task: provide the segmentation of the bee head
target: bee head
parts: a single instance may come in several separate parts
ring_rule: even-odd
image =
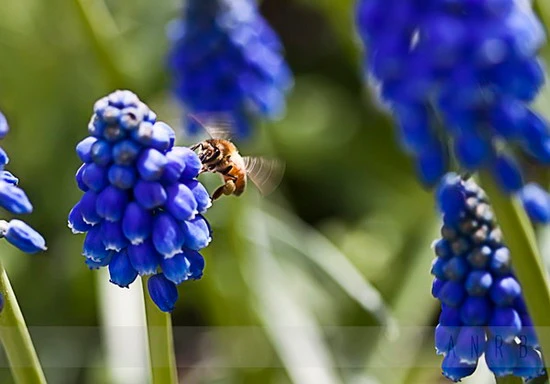
[[[204,141],[197,144],[190,149],[194,150],[198,150],[197,154],[200,160],[203,164],[210,162],[216,159],[220,156],[220,150],[215,144],[208,141]]]

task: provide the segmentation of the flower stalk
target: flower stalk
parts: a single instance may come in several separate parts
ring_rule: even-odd
[[[547,332],[546,327],[550,326],[550,291],[548,283],[548,277],[538,250],[534,231],[525,212],[517,199],[504,195],[489,175],[481,174],[480,178],[483,186],[490,200],[507,245],[511,253],[514,270],[521,284],[525,301],[534,324],[538,330],[537,334],[543,354],[545,366],[550,368],[550,332]]]
[[[142,284],[144,297],[149,350],[149,354],[151,369],[151,380],[152,384],[178,384],[176,361],[175,357],[171,318],[171,313],[161,312],[149,296],[147,288],[149,276],[142,276]]]
[[[4,297],[5,304],[0,315],[0,340],[6,353],[15,382],[19,384],[39,384],[46,383],[45,377],[20,308],[17,301],[6,271],[0,261],[0,292]]]

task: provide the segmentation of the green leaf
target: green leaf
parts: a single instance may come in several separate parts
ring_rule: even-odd
[[[249,256],[242,266],[253,295],[254,308],[265,327],[266,332],[293,382],[303,384],[334,384],[342,382],[334,368],[335,364],[331,355],[329,347],[323,337],[320,326],[306,304],[300,301],[290,288],[292,284],[282,271],[279,263],[272,252],[271,242],[264,215],[260,210],[247,205],[242,215],[245,219],[244,225],[239,228],[242,237],[246,238],[250,241],[243,249]]]
[[[396,331],[395,323],[390,314],[388,308],[379,292],[370,284],[350,261],[327,239],[318,231],[310,227],[295,216],[284,211],[279,207],[270,206],[263,212],[256,212],[257,216],[262,216],[269,228],[269,233],[278,240],[283,242],[295,249],[318,267],[332,279],[352,298],[368,312],[374,316],[379,323],[388,327],[388,332],[393,335]]]

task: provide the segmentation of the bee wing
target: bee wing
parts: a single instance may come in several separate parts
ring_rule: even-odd
[[[198,123],[212,139],[219,139],[230,140],[234,129],[234,122],[230,115],[226,113],[200,113],[198,114],[188,114],[188,117]]]
[[[247,173],[247,175],[264,196],[270,194],[279,184],[283,176],[285,167],[282,161],[274,159],[268,159],[261,157],[255,157],[245,156],[243,158]]]

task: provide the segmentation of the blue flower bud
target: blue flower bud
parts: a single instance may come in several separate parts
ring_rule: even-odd
[[[103,242],[103,238],[100,226],[95,226],[87,232],[84,242],[83,247],[83,254],[86,258],[90,258],[94,261],[99,262],[105,259],[110,255],[110,251],[106,250]]]
[[[137,143],[132,140],[122,140],[114,145],[112,151],[113,159],[116,164],[123,165],[132,165],[135,160],[138,156],[142,147]]]
[[[474,268],[483,269],[491,259],[493,253],[492,249],[488,246],[483,246],[480,248],[475,248],[467,254],[467,259],[470,265]]]
[[[157,150],[152,148],[148,148],[142,151],[137,161],[137,168],[139,173],[143,180],[152,181],[159,180],[163,174],[164,168],[168,162],[167,158],[163,154]]]
[[[450,306],[459,306],[462,302],[465,296],[465,290],[463,286],[460,282],[452,281],[447,281],[444,285],[440,290],[439,295],[439,299],[444,303]]]
[[[85,263],[88,267],[88,268],[92,270],[95,269],[99,269],[103,267],[108,266],[111,261],[113,256],[115,252],[114,251],[110,251],[108,255],[104,258],[98,261],[88,258],[86,258]]]
[[[429,123],[429,114],[424,105],[395,105],[395,111],[400,132],[401,143],[406,150],[412,153],[421,153],[435,141],[436,139]]]
[[[90,136],[84,139],[77,144],[76,149],[77,154],[81,161],[85,163],[90,163],[93,161],[91,151],[92,147],[98,140],[97,138]]]
[[[157,118],[157,114],[153,111],[151,110],[150,109],[148,113],[144,118],[144,120],[153,124],[155,123]]]
[[[166,188],[167,194],[166,208],[173,216],[179,220],[188,220],[193,218],[198,212],[197,208],[197,203],[191,190],[185,184],[177,184]]]
[[[8,223],[7,230],[4,235],[7,241],[24,252],[29,253],[35,253],[46,250],[45,240],[42,236],[27,224],[20,220],[14,219]]]
[[[534,326],[530,317],[527,313],[519,313],[522,326],[521,332],[518,336],[522,344],[530,346],[534,348],[539,348],[539,342],[535,327]]]
[[[176,147],[172,149],[172,153],[177,150],[177,156],[184,161],[185,167],[180,177],[180,180],[183,181],[197,177],[202,167],[202,164],[196,153],[192,151],[188,148],[182,147]]]
[[[111,162],[112,158],[112,148],[111,144],[104,140],[97,140],[93,145],[91,149],[91,155],[93,162],[99,165],[103,166],[107,166]]]
[[[513,193],[519,191],[523,185],[523,180],[519,166],[515,160],[511,156],[501,155],[497,156],[493,165],[492,171],[496,181],[503,190],[508,193]]]
[[[165,167],[164,172],[162,177],[163,181],[167,184],[172,184],[178,181],[186,167],[186,159],[189,154],[190,150],[184,147],[174,147],[169,151],[165,155],[168,162]]]
[[[0,139],[2,139],[6,136],[9,131],[9,127],[7,121],[7,120],[4,115],[0,112]]]
[[[456,256],[446,262],[443,268],[444,276],[449,280],[454,280],[458,281],[463,279],[465,277],[469,270],[466,260],[462,257]]]
[[[463,378],[472,374],[475,370],[477,366],[477,361],[473,363],[466,362],[462,361],[460,357],[453,351],[450,351],[444,358],[442,364],[442,371],[443,375],[453,381],[459,381]]]
[[[422,183],[427,186],[433,186],[445,174],[447,165],[446,156],[441,147],[441,145],[432,145],[422,153],[418,154],[416,167],[419,178]]]
[[[153,243],[158,252],[166,258],[169,258],[181,252],[181,250],[185,240],[184,234],[178,223],[173,216],[167,213],[161,212],[156,215],[154,219],[153,226],[152,237]]]
[[[190,274],[190,263],[183,252],[175,254],[171,257],[162,257],[160,263],[163,272],[167,279],[168,279],[176,284],[180,284],[181,282],[185,281],[189,278]]]
[[[82,180],[87,187],[91,190],[96,192],[100,192],[102,190],[108,185],[107,170],[105,167],[102,167],[94,163],[90,163],[92,164],[87,164],[82,172]]]
[[[453,326],[457,327],[463,325],[460,316],[460,309],[456,307],[453,307],[443,304],[441,306],[441,312],[439,318],[439,324],[446,326]]]
[[[109,264],[110,282],[126,289],[136,278],[138,274],[131,264],[126,250],[125,249],[120,252],[116,252],[113,254],[111,262]]]
[[[460,312],[461,320],[465,325],[476,326],[480,326],[486,324],[490,317],[491,311],[491,306],[489,302],[486,298],[482,297],[467,297],[464,301],[460,308]]]
[[[439,297],[439,293],[441,289],[445,282],[445,280],[440,279],[436,277],[433,279],[431,293],[434,298],[438,298]]]
[[[145,146],[150,147],[162,146],[162,141],[167,138],[163,133],[163,131],[160,132],[160,138],[158,137],[159,133],[154,127],[153,123],[147,121],[143,121],[136,130],[132,131],[132,136],[134,140]]]
[[[98,195],[96,203],[96,210],[99,216],[110,221],[117,221],[122,219],[128,200],[128,195],[126,191],[123,191],[113,186],[109,185]]]
[[[432,264],[431,268],[430,273],[434,276],[441,279],[447,280],[447,278],[445,275],[444,268],[447,261],[442,258],[438,257],[437,257],[432,260]]]
[[[491,288],[490,292],[490,296],[493,302],[498,306],[508,306],[512,304],[521,294],[521,288],[517,280],[513,277],[504,277],[496,280]]]
[[[139,124],[143,121],[145,112],[148,112],[143,109],[134,107],[127,107],[122,110],[120,118],[119,123],[122,128],[126,130],[133,130],[138,128]]]
[[[453,256],[452,252],[451,247],[448,241],[444,239],[440,239],[436,241],[433,244],[434,251],[437,256],[442,259],[449,259]]]
[[[136,200],[143,208],[147,209],[151,209],[162,206],[166,202],[167,198],[167,194],[165,190],[162,185],[156,182],[146,181],[139,180],[134,188],[134,196]]]
[[[513,371],[513,375],[522,377],[528,380],[544,375],[545,372],[544,367],[544,363],[541,356],[541,353],[535,349],[530,347],[520,347],[520,351],[519,356],[517,360],[517,366],[514,367]]]
[[[133,188],[136,182],[137,177],[135,169],[133,167],[114,164],[109,168],[108,175],[109,182],[116,187],[124,190]]]
[[[135,270],[141,275],[147,275],[156,273],[159,262],[161,260],[162,256],[158,254],[151,240],[147,240],[137,245],[130,245],[128,248],[128,255],[131,263]]]
[[[497,376],[504,376],[512,374],[513,370],[517,363],[518,355],[518,347],[514,344],[506,343],[502,337],[497,336],[495,337],[491,337],[487,340],[485,352],[485,359],[488,366],[493,373]]]
[[[127,136],[127,134],[125,130],[124,130],[117,124],[112,125],[108,124],[104,128],[102,137],[108,141],[113,143],[121,140]]]
[[[156,139],[152,146],[157,149],[164,151],[173,146],[175,142],[176,136],[175,131],[167,124],[163,122],[158,122],[154,124],[154,128],[155,132],[158,132]],[[165,136],[167,139],[166,141]]]
[[[170,148],[172,140],[175,140],[175,133],[166,123],[160,122],[153,124],[151,137],[147,139],[147,145],[160,151],[163,152],[167,151]]]
[[[486,343],[485,331],[483,327],[471,326],[464,326],[460,331],[456,341],[456,345],[454,351],[461,362],[475,364],[484,352]]]
[[[465,284],[466,290],[470,296],[484,296],[489,290],[493,284],[493,280],[492,276],[489,272],[481,270],[475,270],[470,272],[466,280]]]
[[[88,133],[92,136],[96,138],[102,138],[103,136],[103,132],[106,125],[106,123],[97,115],[93,115],[88,124]]]
[[[110,105],[109,105],[104,108],[101,112],[102,113],[98,113],[99,116],[106,124],[114,126],[119,123],[120,114],[120,109],[121,105],[117,105],[114,103],[109,102]]]
[[[151,276],[148,281],[148,290],[152,300],[159,308],[162,312],[169,312],[173,311],[176,302],[178,298],[178,293],[176,285],[170,281],[161,273]]]
[[[185,182],[185,184],[191,191],[197,203],[197,209],[199,213],[204,213],[207,209],[211,207],[212,201],[208,192],[202,184],[196,180],[190,180]]]
[[[193,250],[185,249],[184,250],[185,257],[189,263],[189,278],[194,280],[199,279],[202,277],[205,266],[205,260],[199,252]]]
[[[132,244],[136,245],[142,243],[145,239],[149,237],[152,231],[153,217],[148,211],[135,202],[132,202],[127,205],[122,221],[122,229],[125,236]]]
[[[24,191],[19,188],[18,187],[6,182],[0,182],[0,206],[10,212],[16,214],[26,214],[31,213],[33,209],[32,205],[29,200]]]
[[[512,342],[516,336],[521,332],[521,320],[518,313],[512,308],[508,307],[500,308],[498,307],[494,309],[493,314],[489,322],[489,330],[494,337],[499,336],[507,343]]]
[[[98,195],[92,191],[87,191],[82,197],[79,203],[80,209],[83,219],[87,224],[94,225],[98,223],[102,220],[98,214],[96,210],[97,199]]]
[[[510,272],[511,264],[511,259],[509,250],[505,247],[501,247],[493,253],[492,257],[490,261],[490,267],[493,274],[498,275],[505,275]]]
[[[503,137],[512,139],[520,136],[522,132],[524,124],[526,124],[528,116],[528,109],[524,104],[524,103],[514,98],[506,97],[502,97],[494,105],[491,111],[491,126],[497,133]]]
[[[525,209],[531,220],[540,223],[550,223],[550,195],[542,188],[537,184],[533,183],[529,183],[522,188],[519,195]]]
[[[74,234],[79,233],[84,233],[90,230],[93,226],[85,222],[82,215],[81,208],[81,204],[79,201],[71,210],[68,217],[68,225]]]
[[[181,227],[183,231],[185,239],[185,247],[197,251],[206,247],[210,243],[211,239],[211,231],[209,226],[206,220],[201,216],[199,215],[192,219],[181,222]]]
[[[446,355],[451,352],[456,344],[456,341],[459,333],[460,327],[454,326],[447,326],[440,324],[438,324],[435,329],[435,345],[436,353],[440,355]]]
[[[2,180],[5,182],[6,182],[15,186],[18,185],[19,179],[12,174],[11,172],[3,170],[0,175]]]
[[[105,221],[101,223],[101,227],[103,242],[105,249],[110,250],[120,251],[128,246],[129,242],[122,232],[121,222],[115,222]]]
[[[455,142],[455,152],[461,164],[468,170],[474,170],[480,167],[489,160],[492,153],[491,145],[487,140],[475,133],[468,132],[470,133],[464,133],[458,136]]]
[[[9,158],[7,154],[3,148],[0,148],[0,166],[3,166],[9,163]]]
[[[89,190],[88,186],[85,184],[82,178],[83,177],[83,173],[86,167],[86,164],[82,164],[77,171],[75,177],[77,184],[78,187],[81,191],[86,192]]]

